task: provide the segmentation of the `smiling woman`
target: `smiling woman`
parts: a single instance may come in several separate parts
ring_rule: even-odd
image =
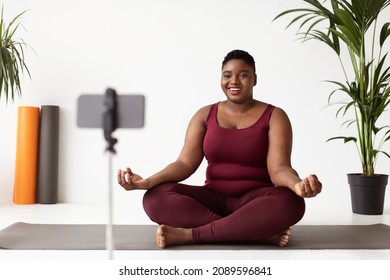
[[[228,95],[240,95],[243,99],[244,102],[247,97],[253,98],[253,86],[255,86],[257,78],[256,77],[255,69],[244,61],[239,59],[231,59],[223,65],[223,71],[222,75],[221,84],[223,91]]]
[[[247,58],[244,60],[240,58],[240,54],[236,52],[232,52],[231,55],[226,57],[222,64],[221,87],[228,100],[231,100],[238,104],[255,103],[253,96],[253,88],[257,82],[257,78],[254,60]],[[254,106],[253,109],[246,111],[247,115],[243,117],[240,110],[225,110],[222,108],[226,105],[222,102],[220,105],[219,120],[219,125],[228,128],[234,128],[238,129],[248,127],[254,124],[259,118],[258,106]],[[265,109],[260,107],[260,111]]]
[[[151,220],[159,224],[156,234],[157,246],[162,247],[190,243],[247,242],[261,242],[284,246],[288,243],[291,232],[290,227],[299,221],[304,215],[305,205],[303,198],[316,196],[323,187],[315,175],[301,179],[291,165],[292,132],[289,120],[283,110],[272,105],[253,99],[253,88],[257,82],[254,58],[248,53],[241,50],[235,50],[227,54],[222,64],[221,87],[226,96],[226,100],[202,107],[193,116],[188,126],[184,145],[178,159],[159,171],[145,179],[128,168],[118,171],[118,182],[125,190],[146,189],[143,201],[144,209]],[[204,157],[208,160],[205,186],[191,186],[180,182],[191,176],[199,167]]]

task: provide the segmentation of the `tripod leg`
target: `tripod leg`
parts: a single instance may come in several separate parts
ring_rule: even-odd
[[[113,258],[114,245],[113,226],[113,200],[112,179],[112,152],[109,151],[108,167],[109,171],[108,181],[108,222],[106,226],[106,249],[108,252],[108,256],[111,261]]]

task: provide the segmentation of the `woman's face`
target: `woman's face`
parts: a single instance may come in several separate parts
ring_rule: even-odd
[[[253,98],[253,88],[256,84],[257,78],[253,68],[244,61],[239,59],[232,59],[227,62],[222,68],[221,85],[222,89],[229,100],[238,103],[242,103],[248,100]]]

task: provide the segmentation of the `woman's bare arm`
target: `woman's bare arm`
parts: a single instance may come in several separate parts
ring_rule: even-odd
[[[145,179],[138,175],[133,173],[129,167],[125,171],[119,170],[118,173],[118,183],[127,190],[138,189],[148,189],[165,182],[179,182],[185,180],[195,172],[203,160],[203,139],[206,131],[205,122],[209,112],[210,106],[205,106],[196,112],[190,121],[187,129],[183,147],[176,161],[172,162],[160,171]],[[128,177],[126,181],[126,176]]]
[[[296,171],[292,168],[291,161],[292,143],[293,137],[291,124],[287,115],[281,108],[275,108],[271,116],[269,134],[269,146],[267,160],[268,170],[272,181],[275,186],[279,186],[288,187],[298,195],[302,197],[309,197],[316,196],[321,190],[322,186],[316,175],[311,175],[302,180]]]

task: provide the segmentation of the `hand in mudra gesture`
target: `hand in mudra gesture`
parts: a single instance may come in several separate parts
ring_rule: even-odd
[[[295,185],[295,193],[299,196],[305,198],[314,197],[321,192],[322,188],[322,184],[321,183],[318,179],[316,175],[311,175],[296,184]]]
[[[125,190],[130,191],[128,190],[143,189],[147,189],[149,186],[149,180],[143,178],[139,175],[138,174],[134,174],[128,166],[125,170],[118,170],[117,178],[118,180],[118,184],[122,186]]]

